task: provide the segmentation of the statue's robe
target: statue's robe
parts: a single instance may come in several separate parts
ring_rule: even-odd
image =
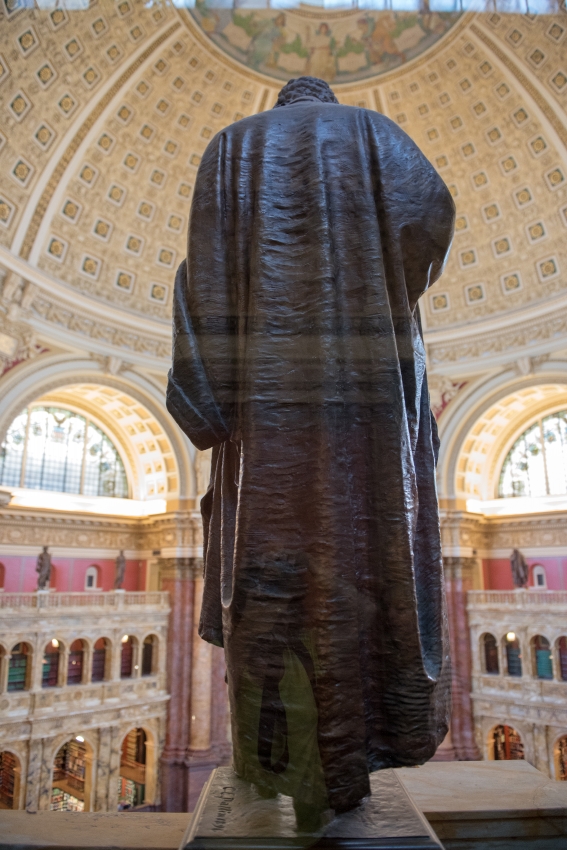
[[[454,231],[454,204],[445,184],[409,137],[385,116],[365,109],[322,103],[309,98],[244,119],[220,132],[205,151],[196,179],[188,237],[188,258],[178,270],[175,287],[173,362],[166,401],[170,412],[198,450],[213,448],[212,483],[202,502],[205,537],[205,587],[199,634],[206,640],[226,648],[235,769],[270,793],[282,791],[306,802],[319,803],[318,776],[332,808],[347,808],[369,792],[369,770],[422,763],[432,757],[448,728],[450,674],[435,474],[437,434],[430,408],[417,300],[440,275]]]

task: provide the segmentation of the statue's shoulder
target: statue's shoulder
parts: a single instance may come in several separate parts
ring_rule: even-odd
[[[273,144],[280,128],[287,138],[302,126],[311,122],[318,122],[320,129],[328,131],[330,122],[337,133],[348,127],[350,132],[365,134],[370,132],[383,142],[389,141],[399,145],[410,141],[409,137],[388,117],[374,110],[341,104],[307,103],[287,106],[268,110],[241,119],[227,126],[217,133],[208,145],[205,156],[208,159],[216,157],[220,148],[241,150],[244,141],[250,151],[257,144],[265,144],[268,138]]]
[[[340,123],[344,122],[348,123],[357,121],[363,116],[377,127],[394,129],[394,131],[402,132],[396,123],[380,112],[362,107],[339,104],[322,103],[318,104],[308,103],[299,103],[283,107],[270,109],[241,119],[225,127],[220,134],[227,136],[237,137],[257,128],[259,130],[267,125],[285,122],[307,121],[323,115],[326,120],[330,119]]]

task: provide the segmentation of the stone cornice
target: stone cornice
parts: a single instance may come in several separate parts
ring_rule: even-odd
[[[84,515],[65,515],[61,513],[33,511],[23,509],[13,510],[7,509],[0,510],[0,546],[5,546],[41,548],[44,544],[54,548],[75,549],[105,549],[116,551],[123,549],[130,552],[142,549],[142,542],[137,523],[121,519],[88,517]]]
[[[434,332],[425,332],[424,336],[431,370],[448,375],[462,375],[487,370],[499,366],[505,366],[519,357],[533,357],[564,348],[567,331],[567,298],[563,296],[544,303],[535,310],[530,307],[493,321],[487,331],[484,323],[443,331],[443,336]],[[529,312],[530,318],[525,317]]]
[[[140,521],[140,529],[145,550],[164,550],[168,552],[174,551],[178,553],[183,550],[185,552],[193,551],[202,545],[202,529],[200,513],[193,511],[189,512],[179,511],[146,518]]]
[[[21,323],[30,327],[38,334],[66,345],[73,344],[79,348],[109,356],[117,354],[133,364],[163,371],[168,365],[171,354],[171,329],[170,324],[124,311],[104,302],[95,300],[75,290],[0,246],[0,264],[25,281],[24,293],[25,307],[13,302],[7,305],[11,321]]]
[[[175,557],[171,558],[159,558],[159,568],[160,584],[165,580],[180,580],[185,579],[194,580],[203,576],[203,562],[201,558],[185,557]]]
[[[0,546],[5,551],[12,547],[17,551],[38,550],[44,545],[49,545],[59,557],[63,557],[61,550],[95,550],[115,553],[122,548],[132,557],[145,557],[148,552],[161,549],[166,552],[197,551],[202,544],[202,531],[200,515],[196,512],[186,512],[180,511],[137,519],[79,514],[67,514],[23,508],[13,509],[8,508],[0,510]]]
[[[441,534],[445,561],[454,556],[471,555],[475,552],[481,557],[492,557],[495,550],[502,550],[509,554],[515,547],[523,550],[540,549],[542,558],[545,550],[563,548],[567,553],[567,514],[561,513],[532,514],[510,517],[487,517],[462,511],[441,510]]]

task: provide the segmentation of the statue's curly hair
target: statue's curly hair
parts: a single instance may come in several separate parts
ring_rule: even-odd
[[[309,76],[303,76],[291,80],[282,88],[278,95],[277,101],[274,108],[286,105],[301,97],[306,96],[314,97],[322,102],[329,103],[338,103],[338,101],[329,85],[323,80]]]

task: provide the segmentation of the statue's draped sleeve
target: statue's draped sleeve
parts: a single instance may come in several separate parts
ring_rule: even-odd
[[[179,266],[175,280],[173,320],[173,354],[167,394],[167,405],[170,412],[195,446],[203,451],[230,438],[234,415],[235,385],[235,352],[237,323],[233,301],[234,290],[231,284],[231,258],[228,251],[230,228],[226,213],[226,159],[222,137],[217,137],[216,144],[207,149],[197,176],[193,199],[188,237],[187,259]]]

